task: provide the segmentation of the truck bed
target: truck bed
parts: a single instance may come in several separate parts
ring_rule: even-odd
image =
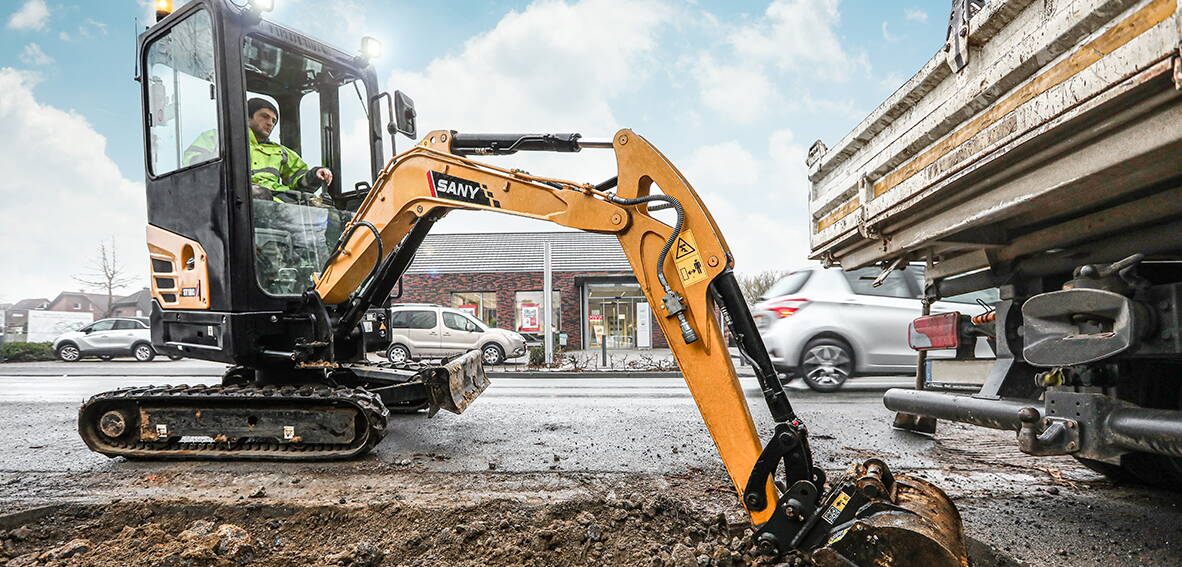
[[[1068,269],[1090,255],[1108,257],[1125,251],[1176,255],[1182,239],[1156,236],[1182,233],[1182,67],[1178,62],[1182,22],[1177,0],[991,0],[967,22],[968,61],[955,72],[944,49],[831,149],[818,140],[809,154],[811,256],[850,269],[902,257],[914,259],[930,255],[939,259],[929,278],[947,277],[1038,257],[1044,271]]]

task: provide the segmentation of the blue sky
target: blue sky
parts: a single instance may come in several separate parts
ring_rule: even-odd
[[[807,252],[807,180],[802,159],[816,138],[832,145],[934,54],[943,41],[948,0],[797,0],[710,2],[583,0],[464,2],[369,2],[358,0],[280,0],[269,18],[345,48],[354,49],[363,34],[381,38],[385,55],[374,64],[384,88],[405,90],[417,101],[420,133],[435,128],[474,131],[574,131],[604,139],[621,127],[633,128],[653,142],[680,167],[711,208],[735,253],[739,271],[784,268],[803,263]],[[10,134],[0,141],[0,169],[18,172],[1,186],[0,264],[9,275],[0,286],[0,302],[77,288],[70,276],[84,271],[98,239],[112,239],[129,268],[144,274],[142,141],[138,87],[132,80],[136,29],[145,26],[151,7],[143,1],[0,0],[0,130]],[[584,154],[573,156],[519,156],[495,163],[594,182],[613,174],[610,159]],[[535,221],[451,215],[436,230],[443,232],[553,229]]]

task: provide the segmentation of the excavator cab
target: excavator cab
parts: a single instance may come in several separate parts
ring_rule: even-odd
[[[219,0],[193,0],[173,11],[161,10],[158,22],[139,37],[139,80],[142,89],[153,298],[160,308],[153,311],[154,342],[167,353],[237,364],[258,364],[257,336],[277,331],[270,319],[286,311],[312,284],[383,164],[394,154],[394,133],[414,134],[413,101],[401,93],[380,92],[370,58],[376,56],[377,41],[366,37],[359,52],[351,54],[264,19],[261,9]],[[261,98],[277,111],[278,119],[267,139],[251,132],[247,100]],[[306,173],[320,166],[333,173],[329,184]],[[266,154],[266,164],[252,164],[252,150]],[[276,336],[275,346],[290,342],[292,336]]]

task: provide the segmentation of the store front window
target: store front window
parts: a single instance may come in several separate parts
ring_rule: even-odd
[[[642,314],[647,318],[647,301],[637,283],[612,283],[610,284],[588,284],[586,288],[587,307],[586,312],[586,327],[584,335],[587,348],[598,348],[604,344],[610,349],[631,349],[649,345],[649,337],[637,337],[638,304]],[[641,327],[648,328],[647,323]]]
[[[543,291],[524,291],[516,293],[515,304],[515,330],[521,333],[534,334],[542,334],[543,326]],[[560,292],[553,290],[551,303],[552,309],[552,325],[554,332],[560,332],[561,311]]]
[[[455,292],[451,294],[451,307],[466,312],[491,327],[497,327],[497,305],[495,292]]]

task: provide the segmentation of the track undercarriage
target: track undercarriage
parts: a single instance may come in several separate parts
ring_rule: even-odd
[[[139,459],[298,460],[348,459],[368,452],[385,436],[389,412],[408,412],[426,408],[430,416],[442,409],[459,414],[489,385],[477,352],[472,352],[438,365],[373,363],[347,363],[323,371],[323,379],[317,383],[262,385],[243,380],[243,368],[231,368],[219,386],[152,386],[116,390],[92,396],[79,410],[79,431],[88,448],[105,455]]]

